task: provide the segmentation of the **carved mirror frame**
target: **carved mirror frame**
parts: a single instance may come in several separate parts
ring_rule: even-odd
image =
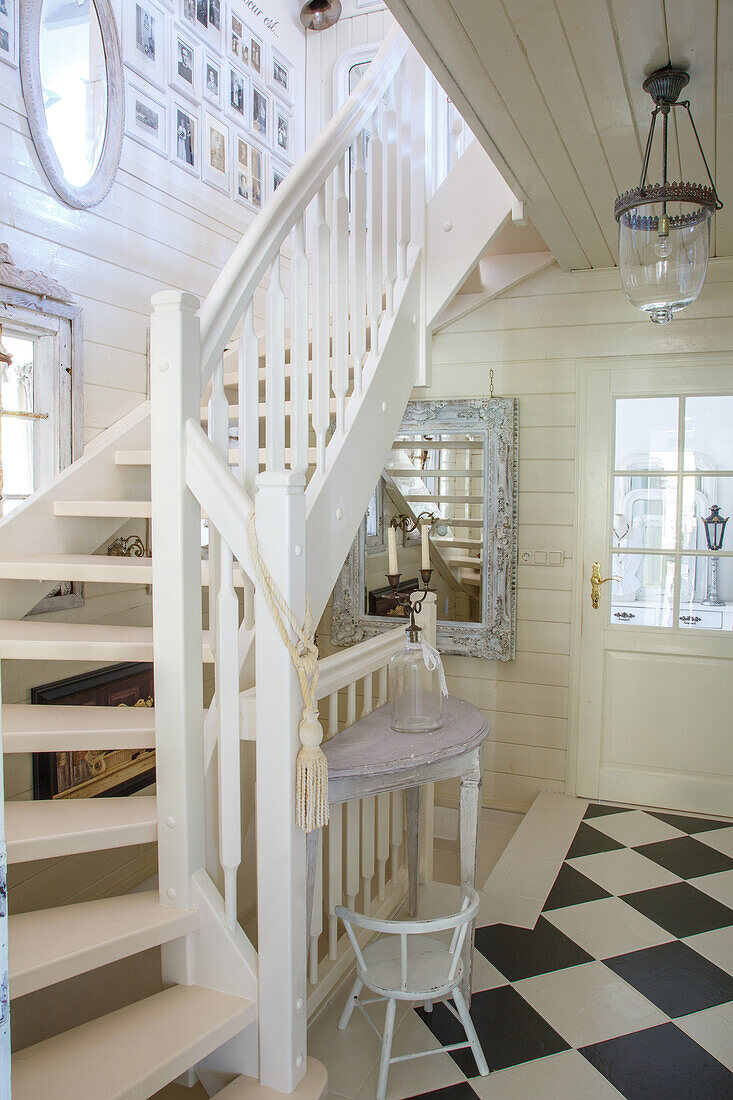
[[[429,399],[408,404],[399,432],[435,433],[458,431],[484,436],[484,577],[482,591],[482,623],[437,620],[437,645],[442,653],[511,661],[515,656],[518,495],[518,400],[510,397],[433,401]],[[334,645],[350,645],[394,628],[396,619],[366,615],[364,608],[364,571],[365,525],[363,521],[334,589],[331,640]]]
[[[107,81],[107,116],[104,140],[96,169],[87,184],[77,187],[68,182],[48,132],[40,67],[40,31],[43,0],[23,0],[20,6],[20,69],[22,90],[32,139],[43,170],[57,195],[71,207],[82,209],[91,207],[102,201],[109,192],[119,167],[124,129],[124,77],[119,36],[111,0],[92,0],[99,22],[105,58]]]

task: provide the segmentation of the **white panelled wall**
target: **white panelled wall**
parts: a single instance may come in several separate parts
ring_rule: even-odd
[[[653,325],[625,301],[616,269],[566,274],[556,264],[522,283],[433,336],[433,386],[415,391],[414,397],[458,397],[488,394],[491,368],[496,394],[519,396],[519,551],[562,550],[566,556],[563,568],[519,564],[517,660],[505,663],[458,657],[445,658],[449,689],[480,707],[491,723],[493,734],[485,750],[483,804],[525,811],[540,790],[564,790],[567,756],[569,789],[572,794],[574,737],[582,739],[584,732],[573,727],[571,646],[575,614],[582,612],[582,593],[573,597],[575,525],[576,394],[582,370],[605,361],[618,365],[660,366],[671,357],[683,376],[686,363],[730,363],[733,344],[733,260],[713,260],[701,298],[665,328]],[[445,784],[436,796],[439,803],[457,806],[457,791]]]

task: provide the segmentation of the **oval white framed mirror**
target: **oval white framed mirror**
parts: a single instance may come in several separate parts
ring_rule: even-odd
[[[110,0],[24,0],[20,10],[20,67],[23,95],[34,145],[45,174],[58,196],[71,207],[84,208],[96,205],[109,193],[119,165],[124,127],[124,81],[119,36]]]

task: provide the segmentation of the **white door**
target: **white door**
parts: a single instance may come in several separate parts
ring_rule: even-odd
[[[733,815],[733,520],[723,531],[722,549],[715,551],[721,525],[709,524],[712,549],[708,549],[705,520],[716,505],[722,518],[733,515],[733,367],[719,366],[592,370],[585,376],[580,411],[581,447],[579,591],[580,611],[577,640],[577,794],[606,800],[722,815]],[[596,561],[602,577],[597,608],[593,608],[591,578]]]

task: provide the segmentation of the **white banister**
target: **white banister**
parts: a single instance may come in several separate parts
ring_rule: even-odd
[[[399,172],[399,243],[398,250],[399,266],[398,273],[400,278],[405,278],[407,274],[407,263],[408,247],[412,238],[411,211],[411,195],[412,191],[411,168],[412,155],[411,144],[411,90],[408,72],[407,57],[402,62],[398,86],[399,102],[398,138]]]
[[[394,313],[395,284],[398,270],[397,248],[398,226],[398,200],[399,190],[398,167],[398,119],[395,103],[395,87],[391,85],[389,91],[388,108],[383,115],[383,138],[385,145],[385,154],[386,168],[384,182],[383,216],[385,239],[385,271],[387,298],[387,311],[390,316]]]
[[[316,443],[316,467],[321,471],[325,465],[326,437],[329,425],[330,375],[330,295],[331,291],[330,268],[330,229],[326,215],[326,190],[325,185],[318,192],[316,238],[313,355],[313,406],[312,420]]]
[[[354,149],[355,161],[352,184],[353,192],[351,227],[351,238],[352,242],[350,284],[351,348],[354,376],[354,393],[358,396],[362,391],[362,371],[366,347],[366,249],[367,181],[365,159],[365,130],[357,136]]]
[[[379,352],[378,326],[382,310],[382,244],[383,240],[382,203],[383,178],[382,173],[382,145],[379,124],[379,106],[376,107],[373,118],[371,139],[369,145],[369,170],[367,178],[368,200],[368,232],[369,254],[368,301],[371,348],[375,355]]]
[[[308,402],[309,368],[308,324],[309,318],[309,268],[305,245],[305,216],[298,220],[295,229],[295,250],[291,266],[291,277],[292,281],[291,300],[290,398],[291,404],[290,438],[291,458],[290,464],[292,469],[305,472],[308,466]]]
[[[266,362],[266,423],[265,466],[267,470],[281,470],[285,468],[285,301],[281,281],[281,259],[278,252],[272,264],[266,304],[267,309]]]
[[[239,711],[239,660],[237,647],[232,644],[232,639],[237,637],[239,625],[239,606],[233,583],[233,560],[230,548],[220,539],[219,590],[217,596],[217,636],[215,670],[219,729],[218,748],[219,780],[219,837],[220,863],[224,873],[225,918],[227,926],[231,932],[237,927],[237,873],[241,860],[240,726]]]
[[[333,296],[333,369],[332,386],[336,399],[336,429],[341,435],[345,428],[346,399],[348,390],[349,374],[348,341],[349,319],[349,214],[345,183],[346,163],[345,158],[338,163],[335,172],[333,222],[333,269],[332,274]]]

